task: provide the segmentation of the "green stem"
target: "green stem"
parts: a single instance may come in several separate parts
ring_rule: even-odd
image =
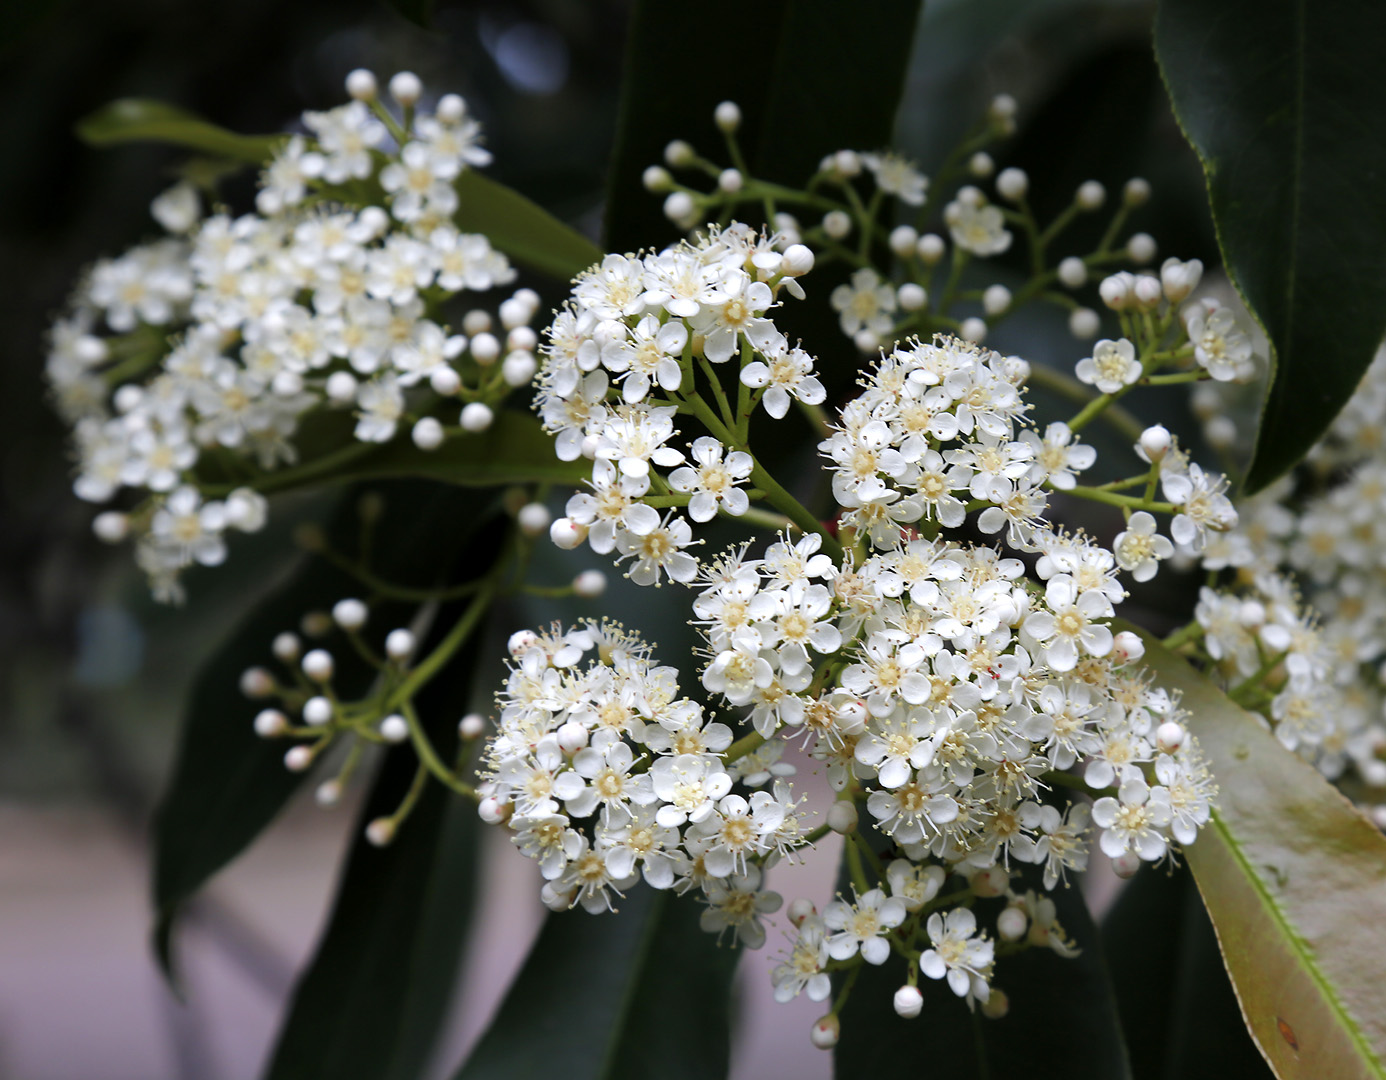
[[[412,703],[405,703],[401,711],[407,723],[412,744],[419,757],[422,766],[453,791],[474,800],[479,797],[473,786],[462,781],[442,762],[423,728]]]
[[[472,634],[489,608],[497,588],[499,572],[506,564],[503,560],[481,583],[478,593],[461,617],[436,648],[416,666],[387,699],[384,709],[388,712],[411,700],[419,690],[431,680]]]
[[[1176,513],[1177,508],[1172,503],[1153,501],[1139,497],[1125,495],[1092,487],[1078,485],[1070,489],[1066,489],[1064,493],[1078,497],[1115,506],[1172,514]]]

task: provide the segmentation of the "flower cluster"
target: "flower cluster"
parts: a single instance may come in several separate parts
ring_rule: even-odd
[[[759,917],[780,907],[779,895],[763,890],[762,870],[803,843],[799,805],[786,781],[775,781],[772,790],[737,794],[729,752],[734,734],[726,725],[707,719],[698,703],[679,695],[676,669],[657,665],[646,642],[620,627],[606,622],[516,634],[510,641],[511,671],[500,699],[499,733],[487,745],[481,814],[488,820],[507,823],[520,850],[540,865],[545,903],[558,910],[577,904],[594,913],[612,908],[612,898],[642,879],[656,889],[699,890],[707,906],[702,925],[713,932],[731,930],[746,946],[759,947],[766,937]]]
[[[79,498],[105,504],[127,490],[141,497],[133,510],[102,513],[95,528],[104,540],[138,537],[138,560],[163,598],[179,597],[178,574],[188,564],[221,562],[227,528],[257,529],[266,515],[253,491],[262,476],[298,460],[294,438],[306,414],[318,410],[349,410],[355,414],[354,438],[365,444],[388,442],[407,420],[421,449],[435,449],[450,432],[431,413],[450,397],[467,403],[453,431],[484,429],[496,401],[534,375],[538,295],[523,289],[499,306],[500,337],[487,311],[456,309],[453,298],[512,282],[515,272],[484,235],[461,232],[450,220],[459,203],[456,182],[465,169],[489,161],[462,98],[446,94],[431,113],[413,110],[420,87],[412,75],[399,75],[390,85],[411,123],[407,131],[381,104],[366,73],[355,74],[350,87],[359,100],[302,118],[311,135],[287,137],[262,175],[254,212],[237,216],[218,208],[201,220],[201,196],[186,183],[155,200],[155,216],[174,234],[95,265],[52,332],[47,373],[59,406],[73,426]],[[376,185],[385,193],[373,202],[364,194]]]

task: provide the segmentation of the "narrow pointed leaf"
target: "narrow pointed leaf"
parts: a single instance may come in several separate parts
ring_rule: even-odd
[[[841,1039],[834,1051],[835,1080],[864,1080],[897,1072],[902,1061],[927,1061],[927,1074],[958,1078],[1024,1076],[1033,1080],[1117,1080],[1130,1076],[1116,1006],[1097,934],[1079,889],[1073,885],[1052,891],[1059,923],[1082,951],[1068,960],[1046,949],[1033,949],[996,960],[994,986],[1008,994],[1009,1014],[996,1021],[972,1013],[942,980],[919,979],[925,1003],[920,1018],[904,1020],[893,1011],[892,995],[904,982],[903,962],[894,954],[881,968],[864,965],[841,1016]],[[1002,901],[983,901],[973,907],[980,927],[996,940],[995,917],[1003,908]],[[1028,867],[1014,888],[1039,887],[1036,873]],[[1066,1046],[1082,1046],[1082,1053],[1060,1052],[1053,1043],[1058,1032]],[[945,1037],[930,1037],[930,1033],[948,1032]]]
[[[521,265],[566,281],[600,260],[603,253],[590,240],[521,194],[473,170],[467,170],[457,181],[459,207],[454,216],[455,224],[463,231],[484,233],[495,247]]]
[[[698,928],[699,907],[691,899],[649,889],[640,883],[626,895],[618,913],[594,916],[579,910],[550,915],[491,1025],[454,1080],[511,1080],[518,1077],[560,1076],[567,1080],[711,1080],[725,1076],[729,1065],[731,982],[740,950],[722,945]]]
[[[131,142],[148,141],[170,143],[216,156],[254,164],[266,163],[282,143],[288,139],[288,135],[242,135],[225,130],[183,109],[155,100],[128,98],[114,101],[79,121],[75,128],[77,136],[92,146],[102,147]]]
[[[378,849],[363,837],[368,822],[394,812],[414,778],[417,759],[411,747],[392,749],[363,809],[329,922],[314,957],[297,985],[266,1076],[268,1080],[412,1080],[422,1074],[447,1011],[463,950],[475,889],[478,820],[474,805],[432,779],[391,845]],[[443,760],[455,760],[458,746],[456,722],[469,703],[482,635],[478,630],[460,656],[417,700],[421,721]],[[447,627],[460,615],[455,609],[439,622]]]
[[[1211,206],[1227,271],[1270,338],[1275,364],[1246,486],[1258,491],[1289,469],[1314,444],[1354,390],[1386,331],[1386,202],[1381,193],[1386,170],[1386,82],[1380,78],[1379,51],[1386,34],[1386,6],[1374,0],[1316,3],[1305,0],[1160,0],[1154,40],[1176,116],[1203,163]]]
[[[1278,1077],[1386,1078],[1386,982],[1380,977],[1386,950],[1386,838],[1310,765],[1282,747],[1262,725],[1179,657],[1147,637],[1146,662],[1162,685],[1179,691],[1221,790],[1212,820],[1186,854],[1209,913],[1248,1028],[1262,1053]]]

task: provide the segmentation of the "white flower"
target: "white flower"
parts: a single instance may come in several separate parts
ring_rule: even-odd
[[[705,932],[720,933],[729,928],[734,930],[736,938],[748,948],[759,949],[765,942],[765,931],[760,921],[760,915],[776,912],[782,905],[782,898],[777,892],[761,891],[761,870],[751,865],[745,875],[731,878],[728,882],[715,881],[708,884],[705,895],[709,906],[700,916],[700,925]]]
[[[936,912],[929,917],[926,928],[933,947],[920,955],[920,971],[932,980],[946,978],[950,987],[958,997],[970,996],[985,1002],[989,994],[988,982],[994,957],[993,943],[985,937],[974,937],[977,931],[975,915],[968,908],[954,908],[945,915]]]
[[[1138,381],[1144,372],[1142,366],[1135,358],[1134,346],[1128,339],[1122,338],[1115,341],[1103,339],[1094,344],[1092,357],[1081,359],[1075,367],[1075,373],[1080,382],[1091,385],[1104,394],[1115,394]]]
[[[404,397],[397,378],[390,373],[376,380],[362,384],[357,393],[357,401],[361,411],[354,433],[356,438],[364,442],[386,443],[394,437],[398,423],[404,411]]]
[[[371,176],[373,165],[370,151],[384,143],[388,133],[385,127],[362,101],[352,102],[325,112],[306,111],[303,115],[303,122],[316,136],[324,160],[322,178],[333,184],[342,184],[352,179],[363,180]]]
[[[1152,789],[1137,775],[1126,778],[1120,786],[1117,798],[1105,797],[1095,801],[1092,810],[1092,819],[1103,831],[1100,840],[1101,850],[1111,858],[1115,858],[1133,849],[1143,861],[1156,861],[1164,855],[1169,844],[1160,830],[1169,825],[1173,817],[1165,788]]]
[[[922,206],[928,186],[928,179],[918,171],[912,162],[893,152],[862,154],[860,160],[874,174],[877,186],[883,191],[897,196],[903,203],[913,206]]]
[[[588,538],[593,550],[602,554],[609,553],[616,545],[618,536],[628,533],[637,537],[649,534],[659,527],[660,517],[658,511],[637,500],[649,489],[648,477],[622,474],[612,462],[599,460],[594,462],[592,479],[588,481],[593,493],[578,492],[569,499],[564,513],[575,522],[589,529]]]
[[[224,505],[219,502],[203,503],[201,493],[193,487],[185,486],[174,490],[154,514],[150,525],[150,535],[159,548],[173,557],[180,567],[195,562],[208,566],[219,565],[226,559],[226,547],[221,535],[226,526]]]
[[[719,504],[729,515],[738,516],[745,513],[749,506],[749,500],[744,490],[735,486],[749,478],[754,461],[746,452],[734,451],[723,457],[725,447],[715,438],[704,436],[695,440],[690,449],[690,456],[694,464],[677,469],[669,475],[668,484],[675,491],[693,494],[687,507],[689,515],[694,521],[705,522],[715,518]]]
[[[784,338],[771,321],[762,314],[773,305],[774,299],[770,289],[764,282],[754,281],[744,271],[734,270],[722,279],[719,289],[720,302],[704,304],[699,314],[690,320],[694,329],[704,335],[704,355],[714,363],[726,362],[737,351],[739,338],[743,335],[754,348],[763,353],[777,351],[786,347]]]
[[[1046,585],[1045,604],[1048,610],[1034,611],[1023,622],[1023,631],[1040,644],[1040,657],[1056,672],[1068,672],[1077,665],[1080,647],[1091,656],[1105,656],[1111,651],[1113,639],[1110,629],[1096,620],[1110,617],[1113,613],[1110,601],[1101,593],[1095,590],[1079,591],[1074,578],[1064,573],[1050,578]]]
[[[1112,549],[1118,564],[1139,582],[1148,581],[1156,575],[1159,561],[1171,557],[1174,553],[1174,543],[1156,532],[1156,519],[1146,511],[1136,511],[1130,516],[1127,529],[1116,536]]]
[[[1021,432],[1021,439],[1032,448],[1034,459],[1030,472],[1030,480],[1037,484],[1046,482],[1058,490],[1071,490],[1076,484],[1075,474],[1090,468],[1098,457],[1095,448],[1078,442],[1066,423],[1056,422],[1048,424],[1042,439],[1032,428]]]
[[[1012,234],[1006,230],[1004,215],[1000,208],[992,205],[978,205],[956,200],[945,206],[944,216],[954,243],[963,250],[980,257],[986,257],[1003,253],[1011,246]]]
[[[406,223],[417,221],[426,215],[439,218],[449,218],[458,207],[457,192],[451,181],[456,177],[457,165],[439,159],[421,142],[409,142],[401,149],[399,161],[388,164],[380,171],[380,184],[391,197],[391,211],[395,218]]]
[[[1194,347],[1195,360],[1217,381],[1246,381],[1254,375],[1255,369],[1251,339],[1238,325],[1236,317],[1230,309],[1216,305],[1215,301],[1208,300],[1188,306],[1183,313],[1185,328]]]
[[[849,283],[837,286],[830,295],[831,306],[840,313],[840,325],[844,334],[851,337],[863,328],[879,336],[889,334],[894,324],[891,314],[896,308],[897,301],[894,287],[882,283],[877,272],[868,266],[854,271]]]
[[[816,916],[808,916],[801,923],[791,951],[785,962],[776,966],[771,973],[776,1002],[786,1003],[804,991],[810,1000],[817,1002],[825,1001],[831,993],[831,981],[825,970],[830,959],[827,947],[827,930],[822,920]]]
[[[656,812],[656,823],[669,828],[680,826],[686,821],[701,822],[714,812],[716,801],[726,795],[731,786],[731,779],[719,766],[698,755],[682,754],[675,757],[659,757],[652,766],[650,772],[654,794],[665,803]]]
[[[787,415],[791,397],[807,405],[821,404],[826,396],[826,390],[814,374],[814,359],[807,353],[798,347],[790,349],[772,350],[763,353],[767,362],[756,359],[741,371],[741,383],[755,389],[766,388],[761,400],[767,413],[778,420]]]
[[[661,325],[656,315],[646,315],[631,329],[629,338],[615,338],[602,349],[602,363],[611,372],[624,373],[621,382],[624,400],[631,403],[642,401],[656,384],[665,391],[678,390],[683,376],[678,359],[688,339],[688,329],[682,320],[672,320]]]
[[[657,585],[660,581],[661,572],[674,581],[685,583],[692,581],[698,573],[698,560],[681,549],[693,543],[689,524],[671,511],[659,525],[642,535],[623,531],[616,536],[616,544],[621,556],[618,562],[630,557],[635,560],[628,574],[632,581],[640,585]]]
[[[839,899],[829,904],[823,912],[823,924],[834,932],[827,939],[828,952],[832,959],[840,961],[849,959],[860,951],[864,960],[874,965],[881,965],[890,957],[890,944],[886,937],[887,933],[904,921],[907,911],[904,901],[898,897],[889,897],[880,889],[873,889],[858,897],[853,905]]]

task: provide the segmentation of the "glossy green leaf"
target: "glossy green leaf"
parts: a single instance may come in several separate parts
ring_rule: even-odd
[[[1318,3],[1302,0],[1161,0],[1155,24],[1156,49],[1178,120],[1202,161],[1227,272],[1267,333],[1276,356],[1247,485],[1254,492],[1291,468],[1320,436],[1354,390],[1386,331],[1386,202],[1381,193],[1386,170],[1386,82],[1380,77],[1379,51],[1386,34],[1386,5],[1370,0]]]
[[[1251,1035],[1279,1077],[1386,1078],[1386,981],[1380,976],[1386,951],[1386,838],[1309,764],[1285,749],[1258,721],[1230,701],[1215,685],[1180,658],[1147,637],[1146,662],[1161,685],[1182,691],[1183,703],[1221,789],[1213,819],[1186,854],[1209,913]]]
[[[588,239],[519,193],[488,178],[476,170],[467,170],[456,180],[460,205],[453,218],[459,229],[487,234],[493,246],[521,265],[566,281],[602,259],[603,252]]]
[[[691,899],[649,889],[642,882],[627,893],[618,913],[593,916],[579,909],[550,915],[492,1024],[457,1075],[455,1080],[503,1080],[550,1076],[573,1080],[714,1080],[727,1074],[730,1049],[731,981],[740,952],[698,929],[700,906]]]
[[[1095,927],[1076,884],[1052,891],[1059,923],[1082,951],[1068,960],[1046,949],[1033,949],[997,959],[993,986],[1009,995],[1010,1009],[1005,1017],[992,1021],[970,1011],[943,981],[919,979],[925,1003],[920,1018],[904,1020],[893,1011],[892,995],[904,982],[903,961],[893,955],[881,968],[864,965],[840,1017],[842,1038],[834,1051],[835,1080],[865,1080],[898,1073],[901,1062],[920,1059],[920,1074],[967,1078],[1023,1076],[1032,1080],[1119,1080],[1130,1075],[1112,991]],[[978,902],[974,908],[980,926],[996,939],[994,920],[1005,904],[998,900]],[[1040,887],[1035,870],[1027,867],[1015,888]],[[1081,1054],[1065,1049],[1082,1046]],[[946,1030],[947,1037],[930,1037]]]
[[[1246,1030],[1236,998],[1219,954],[1216,936],[1187,867],[1172,872],[1164,867],[1145,869],[1127,883],[1100,925],[1101,939],[1110,970],[1135,1080],[1268,1080],[1272,1075]]]
[[[102,147],[129,142],[148,141],[170,143],[216,156],[254,164],[266,163],[288,135],[249,136],[230,132],[178,107],[154,100],[128,98],[114,101],[79,121],[75,130],[79,138],[93,146]]]
[[[284,742],[257,738],[251,725],[258,706],[237,691],[240,675],[249,666],[271,663],[270,643],[278,632],[295,629],[305,612],[326,609],[338,599],[362,592],[356,581],[322,560],[308,559],[287,584],[253,611],[203,666],[190,693],[172,773],[155,816],[153,828],[155,945],[161,964],[171,975],[174,923],[183,905],[217,872],[245,850],[281,810],[305,778],[283,768]],[[457,547],[487,520],[474,493],[431,483],[394,486],[385,498],[385,512],[395,527],[377,530],[372,568],[380,575],[401,585],[437,585],[460,555]],[[339,649],[335,681],[343,692],[353,696],[367,690],[371,674],[352,649]],[[353,553],[359,525],[355,499],[348,498],[326,531],[335,548]],[[374,621],[391,627],[408,618],[412,609],[384,604]]]
[[[267,1080],[415,1080],[424,1069],[447,1010],[460,963],[474,895],[479,823],[473,803],[457,796],[432,779],[392,845],[379,849],[364,839],[364,828],[374,818],[394,813],[414,777],[417,758],[410,747],[392,749],[363,809],[329,922],[314,957],[297,985],[266,1075]],[[443,676],[431,683],[417,701],[421,721],[443,760],[455,760],[458,746],[456,719],[468,709],[483,635],[478,632]],[[447,611],[438,623],[448,627],[460,613]]]

